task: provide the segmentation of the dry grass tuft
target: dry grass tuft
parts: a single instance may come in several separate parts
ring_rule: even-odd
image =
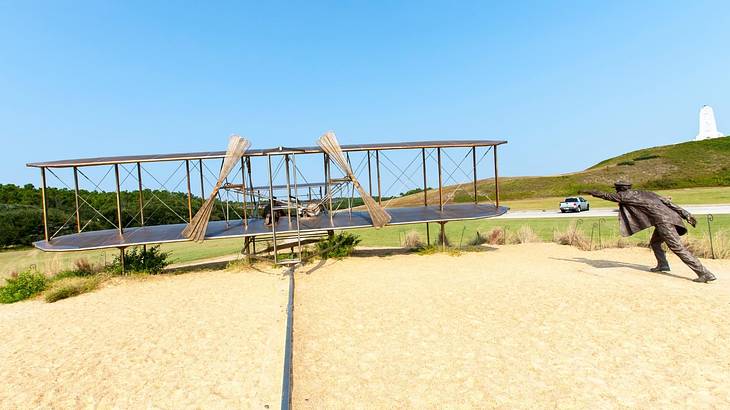
[[[51,303],[67,298],[96,290],[103,281],[109,277],[109,275],[93,275],[95,276],[75,277],[64,278],[54,282],[44,295],[46,302]]]
[[[712,245],[710,242],[710,238],[708,234],[704,234],[701,238],[682,238],[685,245],[695,256],[703,258],[713,258],[713,247],[714,249],[714,257],[718,259],[726,259],[730,258],[730,235],[725,231],[721,231],[713,234],[712,239]]]
[[[412,249],[416,249],[422,247],[424,243],[419,233],[415,230],[411,230],[405,234],[403,245],[405,248]]]
[[[513,244],[521,244],[528,243],[541,242],[541,239],[539,237],[529,225],[522,225],[517,231],[508,238],[507,242]]]
[[[571,223],[566,229],[565,231],[555,230],[553,233],[553,241],[557,244],[574,246],[582,250],[591,250],[591,243],[587,239],[582,231],[578,229],[576,223]]]

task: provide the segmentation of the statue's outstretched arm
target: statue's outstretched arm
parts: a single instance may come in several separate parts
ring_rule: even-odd
[[[696,226],[696,220],[688,211],[681,207],[675,204],[668,199],[664,197],[660,196],[662,203],[671,209],[679,214],[682,218],[690,223],[693,227]]]
[[[615,193],[609,193],[593,190],[586,190],[584,191],[580,191],[579,193],[592,195],[592,196],[606,200],[616,202],[621,202],[621,197],[619,194]]]

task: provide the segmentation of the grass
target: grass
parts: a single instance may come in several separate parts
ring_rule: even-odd
[[[46,292],[44,292],[44,298],[46,302],[51,303],[74,296],[90,292],[98,288],[101,283],[109,277],[106,275],[92,275],[94,276],[78,277],[69,277],[54,281]]]
[[[463,234],[463,244],[468,244],[476,237],[476,233],[487,234],[495,228],[503,228],[508,234],[517,232],[521,226],[528,225],[542,241],[551,241],[555,230],[565,231],[572,222],[577,222],[577,228],[591,241],[591,230],[593,242],[598,242],[598,223],[601,219],[601,243],[615,241],[619,238],[617,218],[580,218],[579,213],[576,218],[516,219],[486,219],[454,222],[446,223],[446,235],[458,243]],[[69,253],[46,253],[32,249],[23,249],[0,252],[0,278],[7,277],[10,273],[24,270],[31,266],[35,266],[37,270],[51,274],[73,269],[75,259],[86,258],[91,264],[110,264],[118,254],[117,250],[73,252]],[[242,243],[241,238],[210,240],[200,244],[185,242],[161,245],[161,251],[171,252],[171,261],[175,263],[206,259],[239,253]],[[391,226],[380,229],[369,228],[353,230],[361,239],[360,246],[382,246],[401,247],[406,235],[418,235],[423,242],[427,239],[425,223],[415,225]],[[716,215],[712,226],[713,232],[730,231],[730,215]],[[699,239],[707,233],[707,220],[701,214],[698,218],[698,227],[690,230],[689,237]],[[648,242],[651,232],[651,228],[635,235],[627,240],[631,243]],[[430,224],[430,243],[436,243],[439,228],[438,224]],[[706,198],[708,194],[703,195],[699,191],[699,198]]]

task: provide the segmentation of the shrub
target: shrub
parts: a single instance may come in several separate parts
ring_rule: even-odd
[[[433,244],[429,244],[431,245],[423,245],[420,247],[416,249],[417,254],[422,256],[434,254],[438,252],[440,248]]]
[[[646,154],[633,158],[633,161],[640,161],[658,158],[660,158],[660,155],[652,154]]]
[[[555,230],[553,233],[553,241],[558,244],[565,245],[575,246],[582,250],[591,250],[591,245],[581,230],[577,229],[577,225],[575,223],[571,223],[564,231]]]
[[[171,262],[168,260],[170,252],[161,252],[159,245],[146,248],[138,247],[131,250],[125,253],[124,265],[127,272],[145,273],[152,274],[159,274]],[[122,264],[119,256],[117,256],[109,268],[110,271],[118,274],[122,272]]]
[[[6,285],[0,288],[0,303],[12,303],[29,298],[41,292],[46,288],[48,281],[47,277],[34,269],[29,269],[6,279]]]
[[[95,290],[101,282],[102,278],[98,276],[89,276],[85,277],[75,277],[62,279],[53,283],[50,288],[45,294],[45,298],[46,302],[50,303],[67,298]]]
[[[450,247],[451,245],[450,241],[444,230],[445,225],[441,225],[437,238],[436,243],[438,245],[446,247]]]
[[[82,258],[74,261],[74,269],[70,270],[63,271],[58,273],[51,278],[54,280],[60,280],[65,278],[76,277],[85,277],[93,275],[101,271],[102,269],[101,267],[93,264],[86,258]]]
[[[529,225],[522,225],[517,231],[510,239],[509,242],[513,244],[521,244],[535,242],[541,242],[539,237]]]
[[[356,245],[360,243],[361,239],[357,235],[346,232],[340,233],[321,240],[317,244],[317,249],[322,259],[335,258],[340,258],[348,256],[352,253]]]
[[[423,242],[420,235],[417,231],[413,230],[406,233],[404,238],[403,247],[410,249],[416,249],[422,246]]]
[[[635,165],[635,162],[630,160],[626,161],[623,161],[618,163],[617,165],[620,166],[631,166]]]

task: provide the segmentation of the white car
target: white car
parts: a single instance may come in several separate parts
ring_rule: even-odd
[[[590,208],[588,201],[581,197],[567,197],[564,201],[560,203],[559,208],[562,213],[569,212],[575,212],[588,211]]]

